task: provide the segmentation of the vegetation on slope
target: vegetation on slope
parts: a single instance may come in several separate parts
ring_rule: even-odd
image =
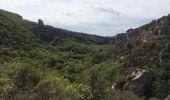
[[[130,51],[128,51],[126,56],[123,62],[124,62],[124,75],[126,75],[132,73],[134,69],[140,68],[145,69],[151,72],[154,76],[154,81],[149,95],[152,97],[161,99],[167,97],[168,94],[169,96],[170,90],[170,82],[169,84],[170,78],[170,68],[169,70],[170,62],[170,50],[168,45],[170,42],[170,37],[166,36],[168,37],[161,37],[148,42],[135,48],[134,48]],[[164,55],[163,57],[160,55],[164,53],[160,53],[166,48],[166,55]]]
[[[119,69],[119,62],[115,62],[111,59],[112,53],[112,45],[108,44],[104,44],[102,45],[94,43],[88,40],[78,41],[74,39],[58,35],[58,33],[56,32],[52,33],[55,34],[52,39],[50,38],[44,38],[48,40],[47,41],[40,36],[44,36],[51,31],[43,31],[42,26],[36,35],[37,32],[32,31],[33,28],[37,27],[36,23],[23,20],[21,16],[6,11],[0,10],[0,73],[0,99],[5,100],[21,100],[25,99],[34,100],[52,100],[50,99],[59,100],[99,100],[105,97],[105,93],[106,87],[111,87],[111,82],[116,74],[116,69]]]
[[[75,33],[78,36],[70,35],[68,34],[75,34],[72,32],[63,30],[44,25],[40,26],[36,23],[25,20],[23,20],[21,16],[6,11],[0,10],[0,99],[5,100],[24,100],[22,99],[31,100],[129,100],[142,100],[132,93],[128,91],[126,92],[118,91],[111,89],[112,83],[120,80],[124,80],[127,75],[132,72],[133,69],[140,68],[146,69],[150,71],[154,74],[155,78],[151,91],[150,97],[163,98],[169,94],[170,87],[169,80],[170,79],[169,72],[169,56],[164,59],[160,63],[159,55],[161,51],[165,46],[165,44],[170,43],[169,37],[157,39],[144,44],[136,48],[134,48],[122,55],[123,55],[125,59],[121,59],[115,54],[113,55],[112,45],[108,43],[100,43],[92,41],[88,38],[79,38],[81,37],[79,33]]]

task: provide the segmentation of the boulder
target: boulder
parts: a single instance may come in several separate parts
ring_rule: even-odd
[[[145,70],[141,69],[136,69],[132,74],[130,80],[123,86],[124,90],[129,90],[133,92],[139,96],[147,96],[145,97],[149,96],[150,89],[153,81],[153,75],[149,72]]]
[[[170,95],[169,95],[164,99],[166,100],[170,100]]]

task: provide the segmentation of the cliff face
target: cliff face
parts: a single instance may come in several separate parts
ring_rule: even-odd
[[[123,48],[128,46],[133,47],[137,46],[145,42],[147,42],[152,39],[158,38],[163,36],[170,35],[170,15],[166,16],[165,16],[157,20],[154,20],[150,23],[135,29],[130,29],[125,33],[118,34],[115,38],[116,41],[115,42],[116,46],[119,47]]]
[[[123,50],[124,48],[125,43],[126,45],[126,33],[119,33],[121,34],[117,34],[115,38],[115,41],[117,48]]]

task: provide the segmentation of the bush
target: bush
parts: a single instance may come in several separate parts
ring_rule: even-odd
[[[33,92],[30,98],[33,100],[49,100],[52,93],[50,92],[52,92],[51,81],[47,80],[43,80],[39,82],[35,88],[34,86]]]
[[[19,69],[18,69],[15,75],[14,76],[13,81],[14,83],[19,89],[24,90],[30,90],[31,89],[39,82],[40,78],[40,77],[36,70],[31,68],[32,67],[23,67]]]
[[[91,87],[83,84],[75,84],[71,86],[72,89],[70,90],[73,90],[75,94],[75,96],[76,96],[78,100],[92,100],[93,99],[92,90],[91,92]]]
[[[111,90],[111,89],[107,91],[107,94],[104,100],[142,100],[144,99],[140,98],[131,92],[129,91],[124,91],[124,92],[113,90]]]

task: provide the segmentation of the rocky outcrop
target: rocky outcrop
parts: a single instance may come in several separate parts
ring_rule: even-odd
[[[128,82],[127,81],[123,87],[123,90],[129,90],[133,92],[139,96],[145,96],[147,97],[150,91],[149,90],[151,87],[153,80],[153,75],[149,72],[145,70],[141,69],[137,69],[132,73],[131,78]]]
[[[170,37],[170,15],[166,16],[165,16],[157,20],[153,20],[151,23],[147,24],[135,29],[130,29],[125,33],[119,34],[116,36],[115,37],[115,45],[120,48],[124,48],[122,50],[126,49],[127,45],[131,47],[135,47],[146,42],[150,41],[152,39],[158,38],[160,37],[169,35]]]
[[[38,22],[38,26],[44,26],[43,20],[39,19]]]

